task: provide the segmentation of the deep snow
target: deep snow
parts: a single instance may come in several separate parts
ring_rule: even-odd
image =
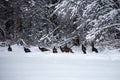
[[[13,47],[12,45],[13,51],[14,52],[9,52],[7,51],[7,47],[0,47],[0,80],[119,80],[120,78],[120,52],[117,50],[106,50],[97,54],[89,51],[87,53],[89,54],[82,54],[80,48],[74,48],[74,54],[70,53],[69,54],[65,53],[61,53],[60,50],[58,54],[53,54],[52,51],[48,52],[42,52],[36,47],[31,47],[32,53],[29,53],[25,54],[23,50],[23,47],[21,46],[14,45]]]

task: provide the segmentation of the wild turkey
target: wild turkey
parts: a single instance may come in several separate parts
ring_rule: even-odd
[[[72,49],[66,46],[65,47],[65,51],[67,52],[69,52],[73,53]]]
[[[74,53],[71,48],[67,47],[67,46],[66,44],[63,48],[60,46],[61,51],[64,52],[68,53],[69,52]]]
[[[8,47],[8,51],[10,51],[11,53],[12,49],[10,45],[9,44]]]
[[[43,48],[39,47],[39,50],[43,51],[41,52],[50,51],[49,49],[45,48]]]
[[[98,50],[94,47],[94,43],[92,43],[92,52],[94,52],[98,53]]]
[[[25,54],[26,53],[28,53],[32,51],[28,48],[24,47]]]
[[[67,48],[69,49],[69,52],[74,53],[71,48]]]
[[[54,47],[53,49],[53,53],[58,53],[57,49]]]
[[[82,50],[85,55],[86,53],[86,48],[82,43]]]
[[[63,46],[63,49],[60,45],[60,50],[63,52],[65,52],[65,48]]]

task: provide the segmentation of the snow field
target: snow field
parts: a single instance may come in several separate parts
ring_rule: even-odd
[[[0,80],[119,80],[120,78],[120,55],[118,51],[116,50],[106,50],[97,54],[95,53],[93,53],[88,50],[89,53],[87,54],[82,54],[81,50],[78,49],[80,48],[75,48],[74,51],[75,52],[74,54],[70,53],[69,54],[65,53],[61,53],[60,50],[58,54],[53,54],[52,51],[44,52],[38,51],[40,50],[36,47],[29,48],[33,51],[30,53],[26,53],[23,51],[23,47],[15,45],[13,45],[12,48],[13,48],[13,52],[9,52],[7,51],[7,47],[1,47],[0,50]]]

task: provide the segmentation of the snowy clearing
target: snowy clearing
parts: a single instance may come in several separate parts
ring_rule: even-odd
[[[65,53],[61,53],[59,50],[59,54],[53,54],[51,50],[51,52],[42,52],[36,47],[31,48],[32,52],[33,53],[27,53],[26,55],[22,48],[23,47],[14,45],[15,46],[11,46],[17,50],[13,50],[13,52],[9,52],[7,51],[7,47],[0,47],[0,80],[119,80],[120,78],[120,53],[116,50],[110,50],[112,51],[107,50],[103,52],[96,54],[96,53],[82,54],[81,50],[76,49],[74,54],[70,53],[69,54]]]

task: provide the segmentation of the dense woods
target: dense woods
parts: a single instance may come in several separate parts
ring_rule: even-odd
[[[0,0],[0,41],[3,42],[7,42],[7,44],[11,44],[30,45],[35,45],[51,47],[56,46],[62,46],[66,44],[70,47],[74,46],[78,46],[82,44],[87,45],[91,45],[92,42],[99,46],[108,46],[113,47],[120,48],[120,1],[118,0]]]

